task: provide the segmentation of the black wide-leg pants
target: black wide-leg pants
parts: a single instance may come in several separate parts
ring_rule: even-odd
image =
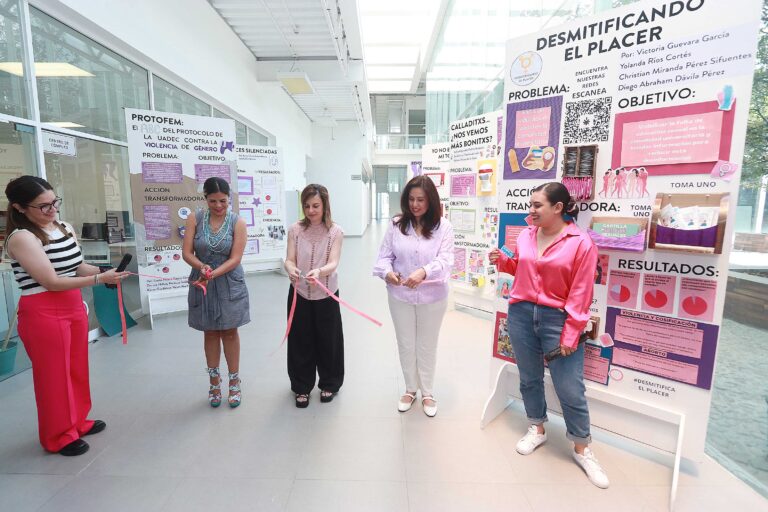
[[[343,383],[344,375],[344,347],[340,304],[330,297],[318,300],[308,300],[297,294],[297,303],[291,328],[288,338],[287,363],[292,392],[299,394],[309,394],[314,387],[317,373],[319,377],[318,388],[325,391],[337,392]],[[293,291],[292,285],[289,289],[287,305],[288,313],[292,305]]]

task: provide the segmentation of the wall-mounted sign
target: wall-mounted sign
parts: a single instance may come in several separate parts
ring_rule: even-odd
[[[74,157],[77,156],[76,137],[59,134],[46,131],[42,131],[43,149],[45,153],[50,153]]]

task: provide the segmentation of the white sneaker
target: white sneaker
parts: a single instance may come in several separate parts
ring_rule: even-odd
[[[542,434],[538,433],[537,425],[530,425],[528,430],[524,437],[519,440],[516,446],[516,451],[523,455],[529,455],[539,446],[547,440],[546,432]]]
[[[606,473],[600,465],[597,459],[593,453],[589,448],[585,448],[583,456],[573,451],[573,458],[581,467],[585,472],[592,483],[599,488],[605,489],[609,487],[609,480]]]

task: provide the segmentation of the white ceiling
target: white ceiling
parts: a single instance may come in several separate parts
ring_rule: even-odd
[[[432,55],[449,1],[445,0],[359,0],[366,69],[368,89],[370,93],[416,93],[419,86],[432,59]]]
[[[212,6],[257,58],[257,76],[261,81],[276,81],[279,72],[302,72],[307,73],[315,93],[291,95],[295,102],[314,123],[329,124],[339,121],[357,121],[364,134],[371,125],[370,106],[363,68],[363,58],[356,0],[208,0]]]

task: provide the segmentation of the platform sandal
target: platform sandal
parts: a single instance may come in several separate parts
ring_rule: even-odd
[[[296,393],[295,396],[295,406],[298,408],[307,408],[309,404],[310,395],[308,394]]]
[[[208,367],[206,369],[211,379],[219,378],[219,383],[215,385],[213,384],[209,384],[208,400],[211,407],[215,408],[220,406],[222,402],[220,372],[218,367],[212,368]]]
[[[238,407],[241,403],[241,380],[239,377],[239,372],[236,372],[228,374],[230,380],[228,402],[230,407],[234,408]],[[233,381],[237,381],[237,384],[233,385],[230,383]]]

